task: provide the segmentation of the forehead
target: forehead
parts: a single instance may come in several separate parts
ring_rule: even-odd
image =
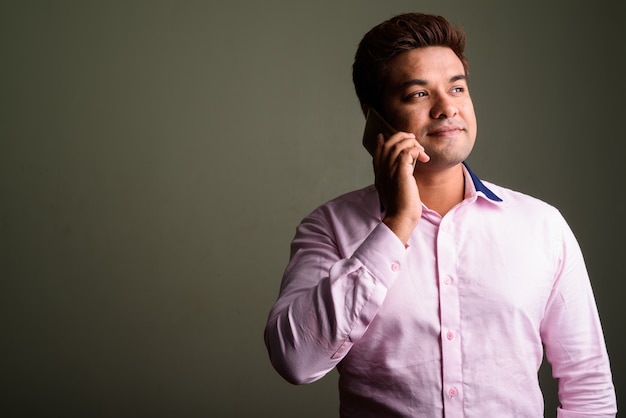
[[[447,47],[437,46],[431,46],[414,49],[400,54],[391,59],[388,64],[387,79],[389,85],[396,85],[401,84],[409,80],[417,79],[432,83],[444,80],[450,80],[452,77],[465,74],[463,63],[451,49]]]

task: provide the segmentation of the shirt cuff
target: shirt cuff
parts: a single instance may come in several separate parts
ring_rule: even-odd
[[[380,280],[385,287],[389,288],[395,280],[402,267],[406,257],[407,250],[401,241],[388,226],[381,222],[370,234],[355,252],[353,257],[359,260],[362,265],[378,280]]]
[[[557,418],[616,418],[616,413],[588,412],[576,412],[563,410],[562,408],[557,408]]]

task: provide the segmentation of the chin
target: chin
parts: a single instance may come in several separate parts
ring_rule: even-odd
[[[430,157],[430,161],[424,164],[427,165],[441,167],[452,167],[461,163],[466,160],[470,156],[470,152],[443,153],[437,152],[429,152],[427,149],[426,152]]]

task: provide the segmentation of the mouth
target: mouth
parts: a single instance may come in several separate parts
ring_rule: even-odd
[[[434,137],[453,137],[463,132],[463,128],[457,125],[444,125],[428,131],[427,135]]]

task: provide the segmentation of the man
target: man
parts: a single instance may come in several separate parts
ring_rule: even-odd
[[[543,417],[543,400],[537,376],[544,350],[559,384],[559,418],[615,417],[616,403],[609,363],[596,306],[580,249],[569,227],[556,209],[531,197],[480,180],[464,162],[472,150],[476,135],[476,119],[467,84],[468,67],[464,54],[464,34],[441,17],[407,13],[393,18],[368,31],[358,47],[352,75],[364,114],[374,107],[398,132],[386,137],[380,134],[373,158],[376,185],[352,192],[323,205],[301,221],[292,244],[291,258],[284,274],[279,296],[270,314],[264,336],[273,365],[282,376],[294,384],[316,381],[335,367],[339,370],[340,410],[341,417],[523,417]]]

